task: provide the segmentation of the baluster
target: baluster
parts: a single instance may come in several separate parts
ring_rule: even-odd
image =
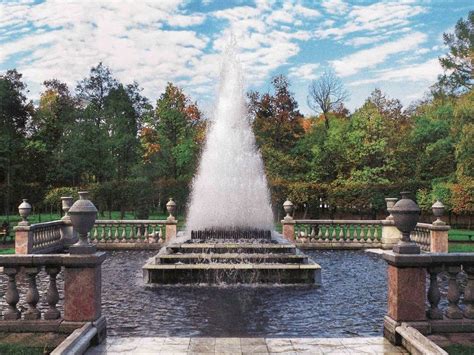
[[[374,227],[374,231],[373,238],[374,236],[374,241],[378,241],[379,239],[378,229],[378,225],[375,225]]]
[[[161,242],[162,242],[163,236],[162,230],[162,226],[160,224],[158,227],[158,241]]]
[[[315,238],[316,236],[316,232],[314,224],[312,227],[311,225],[311,238]]]
[[[6,303],[8,304],[8,309],[4,313],[4,320],[15,320],[20,319],[21,315],[19,311],[16,306],[19,301],[19,295],[16,284],[16,276],[19,271],[17,267],[5,267],[4,272],[8,277],[8,281],[7,290],[5,296]]]
[[[361,242],[365,242],[365,235],[366,237],[365,232],[364,225],[360,225],[359,228],[360,226],[360,235],[359,235]]]
[[[352,235],[352,239],[354,242],[358,242],[358,234],[357,225],[354,225],[350,224],[349,226],[350,232],[348,232]]]
[[[456,278],[457,274],[461,271],[460,266],[448,266],[447,271],[449,276],[448,291],[447,298],[449,303],[448,308],[446,312],[446,317],[453,319],[459,319],[463,318],[462,312],[458,305],[460,297],[460,293]]]
[[[318,240],[322,240],[323,235],[322,233],[322,229],[320,225],[317,226],[318,230],[317,236]]]
[[[368,243],[372,243],[373,241],[372,237],[373,233],[373,225],[367,225],[367,241]]]
[[[133,242],[135,241],[135,228],[133,224],[131,224],[130,227],[130,241]]]
[[[28,309],[24,314],[24,319],[29,320],[33,320],[40,319],[41,315],[40,311],[38,310],[36,306],[39,300],[39,295],[36,282],[36,277],[40,270],[40,267],[29,267],[24,269],[27,276],[28,282],[28,290],[26,296],[26,301],[28,305]]]
[[[344,240],[344,241],[346,240],[345,235],[345,225],[341,225],[343,224],[339,225],[339,240]]]
[[[442,271],[441,267],[434,266],[427,269],[430,275],[430,283],[427,295],[428,300],[430,304],[430,308],[428,309],[427,314],[428,318],[433,319],[443,319],[443,315],[442,311],[438,307],[440,300],[440,294],[438,280],[438,274]]]
[[[112,241],[113,243],[112,232],[113,224],[108,224],[107,227],[107,242],[111,243]]]
[[[331,235],[331,239],[334,241],[336,241],[337,234],[336,231],[336,225],[331,225],[332,229]]]
[[[105,229],[106,225],[104,224],[101,225],[101,230],[100,241],[102,242],[106,242],[106,233]]]
[[[52,320],[60,318],[60,313],[56,306],[59,300],[59,292],[58,292],[56,279],[58,274],[61,270],[61,267],[57,266],[46,266],[45,269],[46,272],[49,276],[49,287],[48,287],[46,299],[49,307],[48,308],[44,315],[44,319],[48,320]]]
[[[465,288],[464,295],[464,302],[466,305],[464,312],[465,317],[470,319],[474,319],[474,266],[466,266],[465,265],[464,270],[467,274],[467,284]]]
[[[126,225],[121,225],[120,228],[122,229],[121,240],[122,243],[126,243],[127,242]]]
[[[94,227],[94,228],[93,238],[96,242],[98,238],[98,227],[96,224]]]
[[[136,236],[137,238],[137,242],[142,242],[142,225],[136,225],[137,230],[137,234]]]
[[[119,234],[118,225],[113,225],[114,233],[114,243],[116,243],[120,242],[119,238]]]
[[[326,223],[324,226],[325,230],[324,234],[325,238],[326,243],[327,242],[331,241],[329,239],[329,227]]]

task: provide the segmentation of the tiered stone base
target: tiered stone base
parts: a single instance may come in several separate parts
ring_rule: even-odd
[[[273,240],[257,243],[244,242],[240,243],[219,242],[215,243],[205,242],[199,242],[194,241],[172,244],[163,248],[158,255],[151,259],[143,268],[145,284],[265,284],[269,283],[288,284],[321,284],[321,267],[297,249],[293,244],[278,242]]]

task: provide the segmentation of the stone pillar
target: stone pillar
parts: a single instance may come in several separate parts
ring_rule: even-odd
[[[296,223],[293,219],[289,220],[285,219],[281,221],[282,225],[282,233],[284,238],[289,241],[293,243],[295,243],[295,239],[294,235],[295,231],[295,223]]]
[[[430,233],[430,252],[435,253],[448,253],[448,232],[450,227],[446,225],[442,226],[433,224]]]
[[[61,237],[64,243],[65,248],[78,242],[78,237],[77,233],[74,229],[68,212],[73,203],[73,197],[61,197],[62,204],[62,208],[65,214],[61,219],[63,221],[63,225],[61,227]]]
[[[33,233],[30,229],[30,226],[14,226],[15,236],[15,254],[31,254],[33,247]]]
[[[393,219],[387,219],[382,221],[382,235],[381,239],[382,245],[382,249],[389,250],[391,250],[399,241],[401,237],[401,233],[400,232],[395,226]]]
[[[430,256],[426,254],[422,255],[399,254],[392,252],[386,252],[383,257],[388,263],[387,275],[388,291],[388,311],[384,323],[384,336],[394,343],[398,342],[395,328],[403,322],[418,321],[426,321],[426,303],[427,299],[426,282],[426,267],[430,261]]]
[[[430,233],[430,252],[437,253],[448,253],[448,232],[450,228],[441,218],[443,216],[445,208],[443,204],[438,200],[432,206],[433,215],[437,218],[433,223]]]
[[[106,255],[103,251],[94,254],[80,255],[68,255],[64,256],[63,263],[65,267],[64,274],[64,320],[75,322],[94,321],[100,318],[101,314],[101,265],[105,259]]]
[[[167,242],[176,237],[177,233],[177,221],[175,220],[167,220],[166,222],[166,226],[165,241]]]

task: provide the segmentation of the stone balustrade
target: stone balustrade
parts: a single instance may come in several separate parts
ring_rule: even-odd
[[[384,322],[384,330],[385,336],[395,343],[399,341],[395,329],[403,323],[409,323],[424,334],[441,333],[474,332],[474,253],[437,253],[408,255],[389,252],[383,255],[388,264],[388,312]]]
[[[68,223],[62,220],[54,221],[28,225],[20,225],[15,227],[15,254],[43,254],[62,251],[64,249],[65,241],[64,235],[68,232],[65,231],[70,227]]]
[[[382,221],[378,220],[294,220],[294,230],[292,238],[298,246],[308,248],[330,248],[339,247],[360,249],[361,248],[377,248],[381,246]]]
[[[42,332],[49,331],[68,332],[81,326],[81,322],[97,322],[101,317],[101,265],[105,259],[105,252],[87,255],[52,254],[42,255],[8,255],[0,256],[0,265],[2,272],[7,276],[2,281],[5,291],[0,302],[4,306],[0,320],[0,331],[20,331]]]
[[[158,245],[176,236],[177,220],[96,220],[93,228],[89,236],[91,242],[98,245],[109,244],[121,245],[132,244],[153,244]]]

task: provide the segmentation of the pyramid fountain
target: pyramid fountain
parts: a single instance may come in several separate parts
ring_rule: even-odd
[[[143,268],[145,282],[151,284],[197,284],[242,283],[246,284],[271,283],[291,284],[300,283],[320,284],[320,266],[303,254],[294,246],[273,230],[273,218],[270,202],[270,197],[261,156],[256,146],[255,139],[247,117],[241,69],[234,51],[234,46],[230,46],[227,50],[222,66],[218,98],[197,174],[193,182],[191,198],[188,214],[186,231],[163,247],[157,255],[149,260]]]

